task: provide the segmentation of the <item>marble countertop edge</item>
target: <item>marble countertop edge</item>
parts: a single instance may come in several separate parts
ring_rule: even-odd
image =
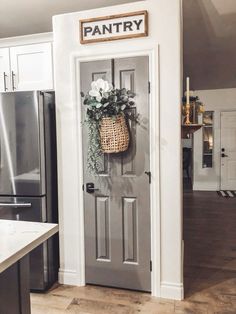
[[[19,249],[19,251],[15,253],[0,263],[0,273],[1,273],[9,267],[15,263],[30,252],[31,251],[44,242],[59,231],[59,227],[60,226],[56,225],[49,230],[45,233],[40,236],[36,239],[35,239],[30,243]]]

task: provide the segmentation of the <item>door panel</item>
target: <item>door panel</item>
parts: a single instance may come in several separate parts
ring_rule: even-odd
[[[128,262],[137,263],[137,255],[138,249],[137,244],[138,246],[137,240],[138,236],[137,235],[137,205],[136,198],[123,198],[122,214],[123,222],[122,220],[123,226],[123,259],[124,263]]]
[[[90,90],[91,86],[91,82],[100,78],[101,78],[110,82],[112,81],[112,75],[111,71],[112,67],[112,61],[110,60],[104,60],[100,61],[96,61],[88,62],[81,63],[81,69],[80,67],[81,75],[81,90],[85,93],[86,93]],[[103,177],[109,175],[109,171],[110,167],[109,162],[109,156],[105,153],[102,159],[102,171],[97,175]],[[87,156],[87,151],[88,149],[87,144],[86,142],[84,146],[83,144],[83,152],[84,156]],[[86,139],[88,138],[87,130],[85,126],[83,129],[83,138]],[[90,174],[86,172],[86,179],[91,180],[93,180],[93,176],[90,176]],[[82,110],[82,116],[84,122],[85,116],[85,110]],[[84,157],[84,168],[86,171],[86,157]]]
[[[51,43],[40,43],[31,45],[19,46],[10,48],[11,61],[13,78],[12,77],[14,88],[20,91],[39,90],[53,89],[52,61],[52,48]]]
[[[105,260],[109,260],[110,258],[110,231],[109,233],[110,227],[110,218],[109,197],[96,197],[96,208],[95,206],[96,212],[96,237],[97,241],[96,246],[97,244],[96,252],[97,250],[97,257],[96,255],[97,260],[101,259]]]
[[[39,143],[45,138],[43,133],[44,129],[41,123],[43,120],[43,111],[39,110],[38,101],[38,94],[35,92],[16,92],[14,93],[4,93],[0,95],[0,182],[0,195],[25,195],[29,196],[33,195],[37,196],[45,193],[45,189],[42,184],[41,173],[44,173],[44,153],[42,150],[44,146]]]
[[[221,115],[221,190],[236,190],[236,112],[222,112]]]
[[[86,127],[83,128],[84,183],[92,182],[99,190],[92,194],[85,193],[85,244],[86,266],[86,283],[149,291],[151,290],[150,260],[151,251],[150,226],[150,187],[148,178],[144,171],[149,171],[149,132],[148,81],[148,57],[129,58],[81,63],[81,90],[87,93],[93,79],[102,78],[114,83],[115,87],[120,88],[124,87],[136,93],[135,106],[131,112],[139,114],[139,123],[129,121],[131,139],[129,149],[121,154],[104,154],[104,170],[96,176],[90,174],[86,171],[87,141],[87,134]]]
[[[0,92],[5,92],[10,90],[10,65],[9,52],[9,48],[1,48],[0,51]]]
[[[7,268],[4,272],[0,273],[0,314],[30,314],[31,312],[30,308],[29,283],[29,271],[28,273],[29,265],[29,260],[27,254],[26,256],[22,257],[19,261]]]

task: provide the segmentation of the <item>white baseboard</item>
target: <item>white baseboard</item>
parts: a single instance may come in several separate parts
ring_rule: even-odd
[[[193,190],[196,191],[218,191],[219,189],[219,188],[218,184],[214,184],[213,182],[213,184],[207,183],[201,182],[203,183],[196,182],[198,183],[193,183]]]
[[[160,298],[179,300],[183,300],[184,296],[184,291],[183,284],[178,284],[165,282],[161,282],[161,293]],[[85,286],[83,285],[85,284],[81,283],[80,276],[75,271],[67,270],[60,269],[58,275],[60,285],[61,284],[79,286]]]
[[[85,284],[81,283],[81,279],[77,272],[76,271],[68,270],[59,269],[58,278],[59,283],[62,284],[68,285],[81,286],[85,286],[83,285]]]
[[[171,299],[178,300],[183,300],[184,298],[184,289],[183,284],[179,284],[166,282],[162,282],[161,285],[161,298]]]

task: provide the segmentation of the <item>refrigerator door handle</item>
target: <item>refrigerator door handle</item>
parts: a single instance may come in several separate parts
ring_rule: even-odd
[[[9,207],[13,208],[11,207],[20,208],[26,208],[24,207],[29,208],[33,205],[30,203],[0,203],[0,207]]]

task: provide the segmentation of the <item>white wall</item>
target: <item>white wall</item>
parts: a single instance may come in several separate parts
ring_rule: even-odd
[[[179,299],[183,297],[182,262],[182,198],[180,149],[181,145],[180,126],[181,78],[182,69],[181,48],[181,9],[180,0],[148,0],[135,3],[56,16],[53,20],[54,45],[55,78],[57,109],[58,153],[59,181],[59,207],[60,229],[60,281],[67,284],[81,284],[83,280],[81,271],[82,267],[79,263],[79,248],[82,244],[78,234],[82,224],[78,215],[80,203],[78,192],[81,188],[78,183],[82,174],[78,164],[78,153],[79,141],[78,136],[77,109],[73,97],[74,75],[74,65],[71,61],[72,56],[78,54],[82,55],[99,53],[105,55],[125,51],[139,46],[143,49],[150,47],[159,50],[159,59],[154,61],[159,65],[160,71],[153,68],[156,88],[154,92],[158,95],[156,106],[160,103],[160,133],[156,138],[156,145],[160,145],[160,165],[156,165],[160,170],[160,201],[161,210],[160,214],[161,224],[160,230],[156,231],[161,240],[161,245],[156,248],[157,254],[157,259],[160,258],[159,273],[156,278],[158,288],[152,293],[157,296]],[[79,45],[79,19],[142,10],[148,10],[150,19],[149,28],[150,35],[146,38],[135,39],[86,45]]]
[[[203,190],[216,191],[220,189],[220,156],[221,150],[220,143],[220,115],[221,111],[227,111],[236,110],[236,88],[233,89],[202,90],[196,91],[195,90],[195,94],[199,96],[200,100],[204,103],[206,111],[214,111],[214,140],[213,163],[213,168],[202,168],[202,152],[203,148],[202,139],[202,129],[198,131],[194,134],[194,175],[193,190]]]

